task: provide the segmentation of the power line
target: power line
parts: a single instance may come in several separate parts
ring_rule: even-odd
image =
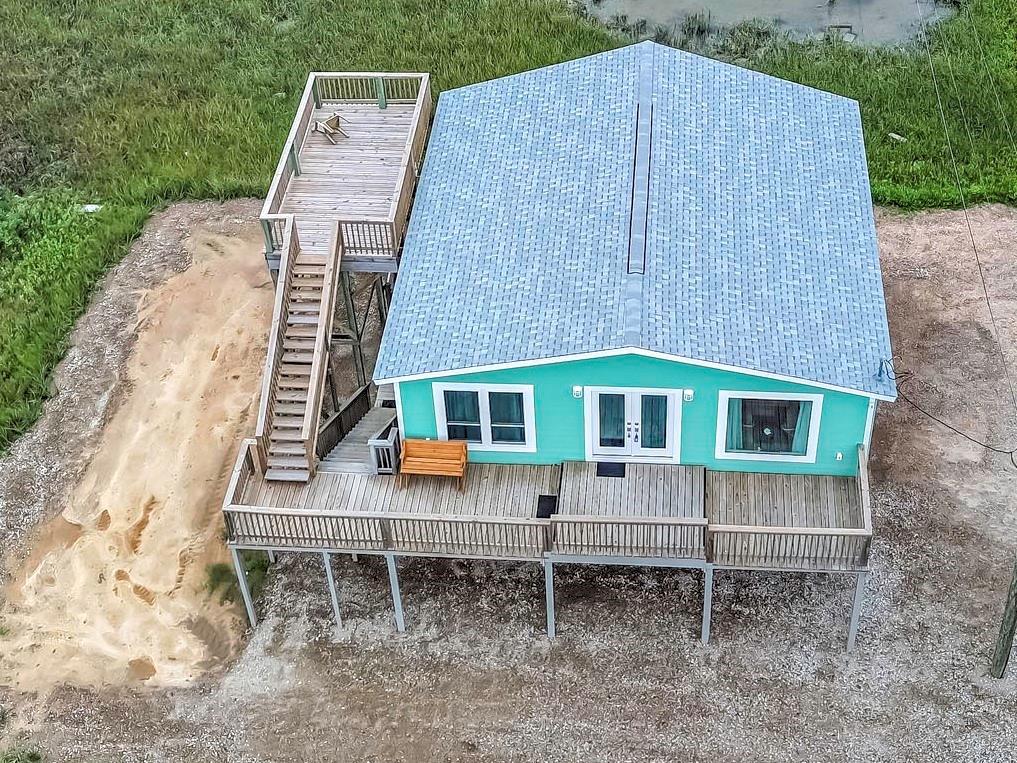
[[[1013,466],[1017,470],[1017,448],[1011,449],[1006,449],[994,446],[980,440],[927,410],[902,391],[902,385],[914,376],[914,372],[898,372],[894,369],[892,359],[884,359],[880,362],[885,372],[893,381],[898,382],[897,389],[898,396],[920,413],[972,443],[992,452],[1008,456]]]
[[[1010,143],[1015,155],[1017,155],[1017,143],[1003,104],[996,86],[995,79],[988,64],[980,34],[971,16],[970,5],[966,5],[965,14],[978,47],[980,60],[985,71],[998,108],[1001,122],[1009,137]]]
[[[989,315],[1002,364],[1004,376],[1010,395],[1015,415],[1017,415],[1017,393],[1010,375],[1000,333],[989,294],[981,260],[971,224],[956,157],[951,139],[938,79],[936,73],[926,19],[921,9],[920,0],[915,0],[917,11],[936,95],[937,102],[955,180],[969,237],[974,255]],[[967,130],[967,123],[965,118],[965,127]],[[947,61],[949,66],[949,55]]]

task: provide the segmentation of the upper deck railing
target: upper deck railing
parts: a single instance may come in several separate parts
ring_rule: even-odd
[[[300,173],[300,153],[311,126],[314,110],[329,102],[376,103],[382,110],[390,104],[414,104],[411,126],[399,159],[399,171],[388,214],[383,217],[345,216],[340,210],[329,220],[339,223],[339,247],[343,252],[344,266],[353,269],[369,269],[372,264],[394,264],[401,249],[416,181],[419,173],[433,109],[428,74],[382,73],[313,73],[309,75],[260,215],[265,239],[266,255],[275,256],[284,249],[287,215],[281,211],[291,178]]]

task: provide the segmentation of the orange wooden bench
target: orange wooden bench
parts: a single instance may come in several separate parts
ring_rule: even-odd
[[[463,492],[467,462],[467,443],[463,441],[449,441],[414,439],[405,439],[402,444],[399,477],[399,486],[403,485],[407,476],[411,474],[438,476],[449,476],[458,478],[458,491]]]

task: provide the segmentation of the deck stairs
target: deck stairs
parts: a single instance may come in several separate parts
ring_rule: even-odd
[[[272,331],[265,371],[257,434],[260,454],[266,468],[265,477],[271,480],[307,481],[316,469],[314,452],[328,357],[339,256],[305,252],[300,247],[295,228],[290,226],[287,252],[280,264]]]
[[[371,474],[375,473],[368,442],[388,427],[395,418],[397,412],[392,408],[376,406],[368,411],[353,428],[318,464],[318,470],[322,472],[364,474]]]

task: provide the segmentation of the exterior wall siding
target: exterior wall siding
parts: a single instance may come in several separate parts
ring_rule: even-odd
[[[470,452],[471,461],[498,463],[552,463],[586,459],[584,399],[573,397],[574,385],[694,390],[694,400],[681,404],[680,463],[701,465],[720,470],[811,474],[854,475],[857,468],[856,446],[864,441],[869,397],[638,355],[619,356],[569,361],[398,383],[405,437],[434,439],[438,437],[432,392],[432,383],[533,384],[536,439],[536,453]],[[822,394],[823,401],[816,463],[717,459],[715,454],[719,394],[720,390]]]

